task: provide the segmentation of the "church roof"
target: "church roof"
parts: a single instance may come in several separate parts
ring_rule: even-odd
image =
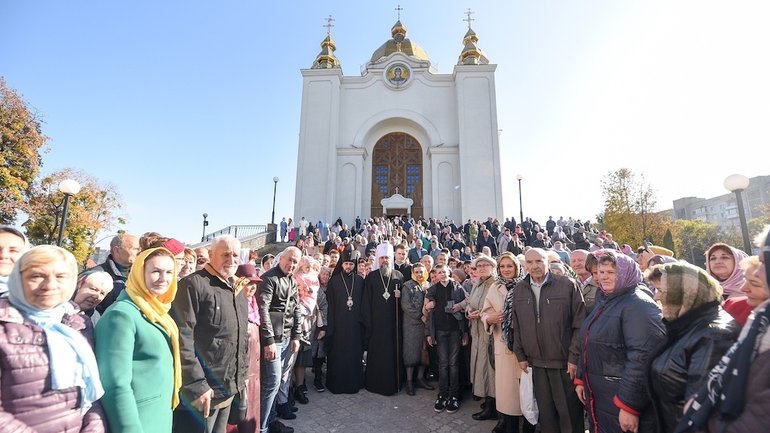
[[[392,37],[383,43],[373,54],[370,60],[373,63],[396,52],[401,52],[416,59],[428,61],[430,60],[426,51],[417,44],[406,37],[407,29],[399,19],[394,25],[391,30]]]
[[[488,59],[477,45],[479,39],[475,32],[471,28],[469,23],[468,31],[466,33],[463,39],[464,47],[458,59],[458,65],[480,65],[489,63]]]

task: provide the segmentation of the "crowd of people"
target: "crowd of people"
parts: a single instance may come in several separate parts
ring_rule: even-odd
[[[635,249],[580,221],[549,218],[543,227],[531,219],[472,221],[459,225],[448,219],[379,218],[314,225],[302,217],[296,225],[291,219],[280,223],[279,238],[294,243],[279,254],[260,257],[231,236],[218,236],[208,246],[192,250],[177,240],[150,231],[140,237],[123,233],[112,240],[107,261],[80,273],[72,253],[52,245],[30,247],[21,231],[0,225],[0,431],[69,432],[293,432],[283,421],[306,415],[298,409],[310,403],[308,368],[316,391],[355,395],[361,390],[384,395],[436,392],[433,412],[455,413],[469,399],[481,403],[474,420],[497,419],[493,433],[520,432],[760,432],[770,420],[770,332],[770,292],[767,262],[770,258],[768,229],[757,238],[758,256],[719,242],[710,247],[700,267],[675,258],[672,251],[648,243]]]

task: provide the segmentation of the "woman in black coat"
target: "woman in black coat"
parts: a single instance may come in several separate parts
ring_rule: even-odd
[[[667,338],[652,352],[649,373],[651,398],[657,417],[659,433],[672,433],[682,417],[685,401],[692,397],[703,385],[713,367],[737,339],[741,327],[721,306],[723,289],[717,281],[701,268],[681,262],[655,266],[647,271],[648,279],[656,289],[655,299],[661,303]]]

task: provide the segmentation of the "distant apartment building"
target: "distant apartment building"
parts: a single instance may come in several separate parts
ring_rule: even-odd
[[[697,197],[685,197],[673,201],[673,214],[676,219],[685,219],[690,220],[697,219],[726,228],[731,226],[740,227],[736,194],[729,192],[719,196],[706,199]],[[749,186],[742,194],[747,220],[767,214],[764,209],[770,204],[770,175],[750,178]]]

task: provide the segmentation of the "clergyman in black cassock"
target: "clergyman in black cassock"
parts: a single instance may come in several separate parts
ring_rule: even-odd
[[[355,264],[356,258],[351,258],[351,250],[345,250],[342,255],[327,286],[326,294],[328,306],[328,318],[326,339],[327,349],[327,369],[326,388],[331,392],[337,394],[342,393],[349,394],[356,393],[364,386],[364,373],[362,361],[363,355],[363,329],[361,321],[361,314],[363,303],[364,279],[355,273]]]
[[[378,245],[375,265],[379,268],[369,273],[365,279],[362,317],[365,333],[364,340],[367,351],[367,359],[365,375],[365,387],[368,391],[383,395],[393,395],[399,391],[405,378],[401,349],[402,339],[401,330],[400,291],[405,280],[401,273],[393,269],[393,247],[387,243]]]

